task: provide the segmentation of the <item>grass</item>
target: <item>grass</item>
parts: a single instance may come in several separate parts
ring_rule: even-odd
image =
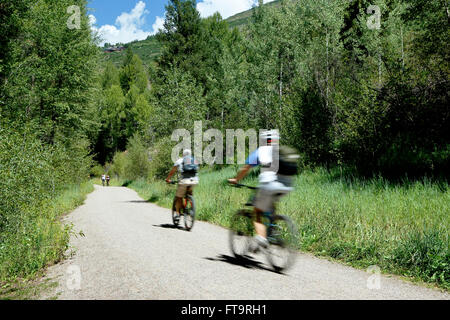
[[[71,211],[83,203],[87,194],[93,191],[93,186],[91,182],[86,182],[79,185],[70,186],[53,200],[43,204],[41,208],[27,208],[28,212],[33,214],[26,215],[21,225],[21,229],[11,234],[7,234],[0,247],[0,299],[33,299],[42,290],[50,284],[38,282],[37,279],[48,266],[58,262],[63,258],[65,252],[68,247],[71,230],[70,226],[63,226],[60,220],[63,215]]]
[[[381,178],[364,180],[353,178],[347,178],[320,169],[313,171],[305,171],[297,178],[295,191],[285,197],[279,205],[278,211],[289,216],[295,221],[301,235],[298,249],[338,260],[358,268],[365,268],[376,264],[382,271],[404,276],[436,285],[446,290],[450,290],[450,252],[449,248],[450,204],[450,190],[447,183],[433,183],[427,180],[421,181],[407,181],[395,184]],[[219,171],[203,170],[200,175],[200,184],[196,187],[194,192],[197,205],[198,219],[228,227],[231,215],[246,202],[252,191],[233,188],[226,185],[225,180],[235,175],[236,168],[227,168]],[[138,192],[141,197],[164,207],[170,208],[176,187],[159,181],[136,180],[127,186]],[[257,185],[255,173],[244,181],[249,184]]]

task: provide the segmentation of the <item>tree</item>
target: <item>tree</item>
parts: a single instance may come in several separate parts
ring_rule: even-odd
[[[197,74],[202,68],[202,64],[201,57],[202,55],[200,43],[201,35],[201,20],[200,15],[196,8],[196,0],[170,0],[168,5],[166,5],[166,11],[164,27],[156,36],[157,40],[162,44],[162,52],[160,57],[158,63],[162,72],[169,70],[173,67],[189,72],[198,80]]]
[[[203,95],[202,88],[198,86],[192,76],[179,69],[174,68],[163,73],[163,83],[154,86],[153,90],[157,99],[155,106],[155,111],[151,119],[151,123],[152,129],[156,138],[160,138],[166,136],[170,136],[174,129],[183,128],[188,129],[193,127],[194,121],[205,120],[206,108],[205,101]]]
[[[103,90],[108,89],[113,85],[120,85],[120,82],[119,71],[111,61],[106,62],[106,66],[101,79],[102,88]]]
[[[125,95],[129,91],[132,84],[135,84],[142,94],[148,85],[148,80],[146,72],[143,64],[141,59],[136,55],[132,53],[131,49],[127,49],[127,54],[124,60],[124,64],[120,71],[120,83]]]
[[[38,128],[42,141],[53,145],[60,136],[66,143],[71,143],[70,137],[89,132],[94,126],[90,119],[92,119],[95,85],[95,73],[98,50],[94,43],[86,11],[86,2],[81,0],[69,2],[64,0],[57,3],[49,1],[40,1],[30,6],[26,14],[20,20],[17,38],[9,39],[9,46],[14,54],[4,70],[8,70],[3,88],[2,100],[5,104],[1,111],[3,117],[11,121],[21,123],[32,123]],[[77,4],[82,9],[80,29],[69,29],[66,24],[68,17],[66,13],[67,6]],[[14,12],[18,12],[16,7]]]

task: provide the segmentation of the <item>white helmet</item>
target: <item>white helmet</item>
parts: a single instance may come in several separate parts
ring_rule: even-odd
[[[279,133],[277,129],[272,129],[274,130],[268,130],[260,132],[260,138],[262,139],[266,139],[266,140],[270,139],[279,140],[280,138]]]
[[[190,156],[192,154],[190,149],[187,149],[183,150],[183,157]]]

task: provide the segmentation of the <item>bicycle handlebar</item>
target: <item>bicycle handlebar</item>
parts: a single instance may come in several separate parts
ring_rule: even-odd
[[[242,187],[254,190],[258,190],[260,188],[256,187],[250,186],[242,184],[233,184],[229,183],[230,186],[240,188]]]

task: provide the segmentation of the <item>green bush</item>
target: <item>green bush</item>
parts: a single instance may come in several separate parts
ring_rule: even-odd
[[[117,178],[122,177],[120,178],[125,178],[125,169],[127,158],[127,156],[125,152],[116,152],[113,158],[112,167],[111,165],[110,171],[110,175],[114,175]]]
[[[125,178],[127,179],[134,180],[140,177],[147,178],[149,171],[150,167],[149,158],[149,153],[148,148],[144,144],[141,137],[136,134],[129,140],[127,147],[127,151],[125,165]]]
[[[87,181],[90,158],[81,152],[77,147],[65,146],[57,142],[52,146],[44,146],[32,132],[26,129],[21,133],[10,130],[0,129],[0,194],[0,282],[7,281],[19,277],[26,277],[32,275],[50,262],[54,262],[61,258],[67,246],[69,233],[69,229],[62,227],[58,219],[59,215],[79,204],[84,194],[90,191],[89,186],[85,184],[82,188],[68,189],[67,185],[79,185],[79,181]],[[68,197],[67,192],[73,194]]]
[[[99,164],[98,164],[94,166],[90,169],[90,176],[93,177],[101,177],[104,173],[104,168]]]
[[[171,158],[172,148],[177,144],[171,140],[169,136],[165,138],[161,139],[151,148],[150,155],[151,157],[150,162],[150,166],[149,177],[151,178],[162,179],[166,178],[169,172],[173,165],[173,162]]]

